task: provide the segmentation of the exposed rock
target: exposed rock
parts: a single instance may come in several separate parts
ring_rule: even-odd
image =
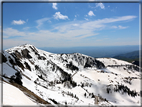
[[[132,64],[134,64],[138,66],[139,66],[139,61],[133,61]]]
[[[91,58],[87,58],[87,60],[84,66],[84,68],[89,67],[91,67],[95,65],[95,59]]]
[[[31,68],[27,62],[23,63],[25,64],[27,69],[31,71]]]
[[[15,53],[16,54],[12,53],[19,59],[22,58],[22,55],[20,54],[21,53],[16,50]]]
[[[97,60],[95,60],[96,64],[96,65],[98,69],[105,68],[105,65],[101,62]]]
[[[9,62],[13,65],[17,64],[12,60],[12,59],[9,55],[8,59],[9,57]]]
[[[2,58],[2,63],[5,63],[7,61],[6,57],[2,54],[0,52],[0,54]],[[0,62],[1,64],[1,60]]]
[[[69,64],[66,64],[67,68],[71,69],[72,70],[77,70],[78,72],[79,68],[73,65],[71,61]]]
[[[22,49],[22,54],[24,58],[30,58],[28,59],[32,58],[29,54],[29,50],[25,49],[23,51]]]
[[[47,59],[43,56],[38,55],[38,59],[42,60],[46,60]]]
[[[32,48],[30,45],[30,47],[35,54],[36,54],[37,56],[38,52],[34,46]]]

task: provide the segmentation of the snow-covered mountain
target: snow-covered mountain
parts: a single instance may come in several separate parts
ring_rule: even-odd
[[[39,97],[49,104],[54,105],[139,105],[141,104],[140,86],[140,82],[141,78],[140,73],[141,68],[125,61],[119,60],[112,58],[98,58],[96,59],[92,57],[78,53],[66,54],[56,54],[48,52],[38,49],[32,45],[28,44],[23,45],[19,46],[3,51],[2,55],[3,73],[2,77],[4,81],[11,83],[11,84],[16,83],[30,91],[35,95]]]
[[[30,106],[34,106],[32,105],[36,106],[37,104],[29,99],[24,93],[17,88],[5,82],[3,82],[3,105],[17,105]]]

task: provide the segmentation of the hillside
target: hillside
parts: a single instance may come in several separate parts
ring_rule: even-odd
[[[132,52],[127,53],[123,54],[121,54],[113,57],[115,58],[127,61],[131,62],[134,61],[139,61],[139,51],[134,51]]]
[[[3,51],[2,55],[3,73],[2,78],[10,84],[14,83],[18,84],[22,87],[24,87],[38,97],[42,98],[42,99],[50,104],[55,105],[103,105],[107,106],[114,105],[125,105],[129,106],[134,105],[140,105],[140,71],[139,73],[140,68],[137,66],[125,61],[119,60],[112,58],[95,58],[79,53],[63,54],[56,54],[48,52],[38,49],[32,45],[28,44],[24,44],[26,45],[17,46],[13,48]],[[42,104],[45,105],[47,104]]]
[[[29,106],[27,105],[32,106],[36,106],[37,104],[29,99],[24,93],[17,88],[5,82],[3,82],[3,105],[8,105],[6,106],[11,105],[18,105]]]

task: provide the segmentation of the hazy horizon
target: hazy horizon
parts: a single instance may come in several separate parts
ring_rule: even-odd
[[[127,47],[136,46],[140,47],[142,45],[119,45],[105,46],[72,46],[64,47],[66,46],[62,47],[55,47],[43,46],[45,47],[36,46],[32,44],[28,43],[24,43],[24,44],[20,44],[13,46],[5,47],[2,43],[3,50],[6,50],[12,48],[16,46],[20,46],[26,44],[29,44],[34,46],[40,49],[41,48],[80,48],[84,47],[82,48],[87,47],[99,47],[97,48],[102,47],[107,47],[105,48],[110,47],[122,47],[129,46]]]
[[[57,54],[61,54],[66,53],[64,54],[79,53],[83,54],[96,58],[110,57],[114,57],[118,55],[125,54],[131,52],[140,51],[139,48],[140,50],[140,45],[126,45],[122,46],[86,46],[82,47],[84,46],[80,47],[36,47],[36,48],[49,52]],[[7,50],[7,49],[3,49],[3,50]],[[136,52],[137,54],[140,52]],[[22,45],[24,45],[23,43]],[[14,47],[10,47],[12,48]],[[9,47],[8,50],[9,49],[10,49]]]
[[[38,48],[44,50],[48,52],[60,54],[63,53],[80,53],[94,57],[112,57],[117,55],[126,53],[135,51],[139,51],[139,45],[128,46],[124,45],[126,46],[94,46],[78,47],[59,47],[61,48],[57,47],[40,47]]]

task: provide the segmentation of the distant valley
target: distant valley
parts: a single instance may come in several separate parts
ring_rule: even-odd
[[[122,54],[114,56],[113,58],[114,58],[127,61],[137,65],[139,66],[139,51],[133,51],[131,52]]]
[[[76,47],[37,47],[40,49],[44,50],[48,52],[61,54],[62,53],[76,53],[74,52],[80,53],[93,57],[97,58],[108,57],[113,57],[118,55],[127,53],[139,50],[139,46],[137,45],[133,45],[135,46],[92,46]]]

